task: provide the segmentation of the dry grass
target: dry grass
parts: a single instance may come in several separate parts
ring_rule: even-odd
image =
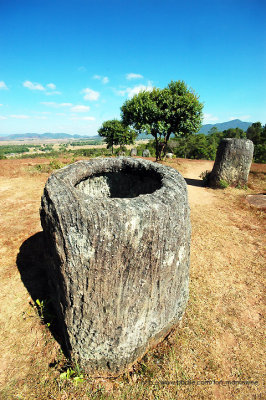
[[[205,399],[242,399],[263,398],[263,265],[264,261],[263,224],[264,214],[249,207],[243,199],[247,193],[262,192],[265,166],[253,165],[248,191],[235,189],[214,190],[192,185],[200,172],[207,169],[213,163],[193,160],[172,160],[167,163],[176,168],[192,181],[189,190],[191,209],[192,234],[190,288],[190,299],[181,326],[174,330],[166,340],[155,349],[150,351],[128,374],[116,379],[87,379],[76,386],[72,381],[60,381],[60,372],[66,361],[57,343],[49,330],[40,320],[29,294],[23,284],[15,262],[20,246],[30,237],[41,230],[39,219],[40,198],[48,173],[39,173],[33,166],[45,162],[37,159],[29,160],[0,160],[1,242],[0,251],[1,259],[0,324],[1,330],[0,353],[0,399],[42,400],[51,399],[63,400],[70,399]],[[206,384],[209,380],[222,381],[258,381],[258,385]],[[177,385],[177,380],[188,383]],[[193,384],[188,384],[189,379],[197,382]]]

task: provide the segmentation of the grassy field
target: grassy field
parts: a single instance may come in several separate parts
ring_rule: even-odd
[[[247,190],[229,188],[222,190],[215,190],[202,187],[199,178],[200,173],[213,167],[211,161],[178,159],[169,161],[168,165],[179,170],[187,180],[191,213],[192,231],[190,285],[190,297],[183,320],[159,346],[149,351],[143,359],[124,375],[114,379],[93,378],[83,373],[82,382],[72,379],[83,372],[77,372],[69,379],[62,379],[62,373],[70,368],[53,334],[52,326],[48,327],[43,318],[45,311],[37,307],[26,288],[32,283],[43,280],[41,252],[39,209],[44,184],[52,170],[72,160],[64,158],[53,161],[38,158],[34,159],[14,159],[0,160],[0,199],[1,205],[0,256],[0,334],[0,399],[40,400],[113,399],[249,399],[265,398],[263,379],[265,371],[263,359],[264,352],[263,341],[264,337],[263,322],[264,309],[263,294],[263,268],[265,264],[264,251],[265,246],[263,226],[265,213],[250,207],[245,200],[245,194],[265,192],[265,181],[266,165],[253,164]],[[37,284],[34,288],[36,299],[40,289]]]

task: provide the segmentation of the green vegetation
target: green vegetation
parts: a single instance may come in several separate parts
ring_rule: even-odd
[[[80,383],[84,382],[84,375],[83,375],[81,370],[77,363],[76,363],[74,368],[66,368],[68,369],[60,374],[60,379],[63,380],[73,380],[76,386],[79,382]]]
[[[53,317],[54,316],[50,313],[49,312],[48,305],[50,301],[45,299],[44,300],[36,299],[35,303],[36,303],[37,310],[43,324],[44,324],[48,327],[50,327]]]
[[[115,119],[113,120],[109,120],[104,122],[98,131],[99,136],[104,137],[107,144],[107,149],[111,148],[113,153],[113,145],[119,145],[121,149],[121,147],[125,145],[133,144],[136,137],[136,133],[130,128],[126,125],[120,121]]]
[[[152,92],[143,91],[136,95],[131,99],[126,101],[121,108],[123,123],[134,128],[138,132],[144,132],[153,136],[155,141],[156,153],[156,160],[161,160],[166,151],[167,144],[170,137],[173,133],[177,137],[182,137],[186,138],[190,135],[197,132],[201,125],[203,104],[199,102],[198,97],[192,89],[188,89],[184,81],[171,81],[165,89],[153,88]]]
[[[0,145],[0,159],[2,159],[6,158],[6,155],[15,154],[20,153],[18,154],[29,152],[31,146],[25,145]]]
[[[167,150],[173,153],[178,157],[182,158],[215,160],[217,148],[222,138],[246,138],[252,140],[254,144],[254,162],[261,163],[266,163],[266,124],[263,128],[259,122],[258,122],[251,125],[246,132],[238,128],[228,129],[221,132],[215,127],[212,128],[207,135],[203,134],[192,134],[186,138],[175,138],[170,140],[167,146]]]
[[[228,187],[229,185],[230,184],[226,181],[222,179],[221,179],[219,183],[220,188],[224,189]]]
[[[70,142],[66,144],[63,145],[65,146],[69,146],[69,145],[73,146],[77,146],[94,145],[98,145],[102,144],[102,140],[98,140],[92,139],[94,140],[86,140],[76,141]]]

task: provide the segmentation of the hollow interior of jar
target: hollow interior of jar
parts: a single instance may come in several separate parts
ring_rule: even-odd
[[[123,170],[99,173],[98,173],[83,179],[74,186],[87,195],[95,197],[124,198],[133,198],[145,194],[150,194],[161,188],[162,182],[160,175],[156,171],[140,169],[141,170],[131,169],[125,169]]]

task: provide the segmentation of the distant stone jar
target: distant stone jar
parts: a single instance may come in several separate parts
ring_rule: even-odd
[[[241,186],[246,185],[248,181],[248,177],[253,156],[254,146],[252,141],[246,139],[224,138],[220,143],[217,150],[215,162],[212,170],[208,178],[208,185],[214,187],[220,187],[221,181],[225,181],[228,184],[234,186],[240,185]]]
[[[150,151],[148,149],[144,149],[142,153],[142,157],[150,157]]]
[[[173,153],[166,153],[165,157],[168,159],[172,159],[173,157]]]
[[[130,156],[133,157],[137,156],[137,149],[136,148],[132,148],[130,152]]]
[[[115,375],[120,373],[145,354],[148,349],[163,339],[181,318],[184,312],[188,298],[190,240],[190,222],[186,183],[181,175],[176,170],[145,160],[122,157],[79,161],[56,172],[50,176],[45,186],[40,213],[45,237],[49,283],[51,295],[69,356],[88,372],[92,374]]]

